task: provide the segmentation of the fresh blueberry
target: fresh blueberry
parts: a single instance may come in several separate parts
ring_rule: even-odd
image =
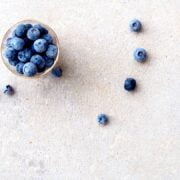
[[[135,19],[131,21],[129,27],[130,25],[130,30],[134,32],[140,32],[141,30],[141,28],[142,26],[140,21],[136,19]]]
[[[4,90],[4,94],[9,95],[13,95],[14,94],[14,90],[12,86],[10,85],[6,85]]]
[[[124,86],[125,90],[129,91],[133,91],[136,87],[136,80],[132,78],[127,78],[125,81]]]
[[[135,60],[139,62],[144,62],[147,58],[147,53],[145,49],[141,48],[137,48],[137,50],[136,48],[133,54]]]
[[[47,50],[46,53],[47,57],[52,58],[56,58],[58,51],[58,49],[56,45],[49,45]]]
[[[33,40],[34,41],[40,37],[40,31],[36,28],[32,27],[34,28],[30,28],[27,32],[27,35],[28,39]]]
[[[103,114],[99,114],[97,118],[98,123],[102,125],[106,125],[108,123],[108,119],[107,115]]]
[[[33,45],[36,52],[38,53],[42,53],[46,51],[48,43],[47,42],[45,39],[37,39],[34,43]]]
[[[48,32],[48,30],[41,25],[40,24],[36,24],[35,26],[34,24],[34,28],[37,28],[40,32],[42,34],[47,34]]]
[[[7,48],[5,51],[5,57],[9,59],[14,60],[15,59],[17,54],[16,50],[15,50],[11,48]]]
[[[11,45],[13,49],[14,47],[14,49],[20,51],[18,50],[22,50],[25,44],[25,41],[22,39],[17,37],[13,37],[11,41]]]
[[[23,69],[24,63],[20,62],[16,65],[16,71],[21,74],[23,74]]]
[[[24,64],[23,69],[23,74],[26,76],[30,77],[34,76],[37,72],[37,68],[35,64],[31,62],[26,62],[28,63]]]
[[[19,61],[24,62],[26,62],[30,60],[31,56],[31,50],[29,49],[25,49],[21,51],[19,51],[18,56]]]
[[[45,34],[41,37],[44,39],[50,44],[54,43],[53,42],[53,37],[49,34]]]
[[[46,56],[44,56],[45,61],[45,65],[47,68],[51,67],[54,63],[54,59],[52,58],[50,58]]]
[[[20,62],[16,59],[13,59],[12,61],[12,59],[8,59],[9,64],[13,66],[15,66]]]
[[[62,75],[62,69],[60,67],[56,67],[54,68],[53,68],[51,72],[53,76],[57,77],[61,77]]]
[[[6,46],[10,48],[12,48],[12,41],[11,43],[12,38],[11,37],[7,39],[6,42]]]
[[[26,30],[30,29],[31,27],[32,29],[32,25],[30,24],[25,24]]]
[[[26,33],[27,30],[25,25],[24,24],[20,24],[16,27],[15,31],[15,35],[19,37],[24,37]]]
[[[30,60],[30,62],[34,63],[37,67],[39,71],[40,68],[40,70],[44,68],[45,66],[45,61],[43,57],[39,55],[33,55]]]

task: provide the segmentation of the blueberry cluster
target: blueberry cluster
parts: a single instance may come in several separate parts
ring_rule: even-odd
[[[12,37],[8,38],[6,42],[5,57],[7,58],[10,65],[15,66],[17,72],[26,76],[31,77],[37,74],[37,73],[41,73],[45,71],[45,70],[53,65],[58,52],[58,48],[57,47],[54,43],[53,41],[53,37],[48,33],[48,30],[41,25],[39,24],[34,25],[30,24],[19,24],[14,31]]]

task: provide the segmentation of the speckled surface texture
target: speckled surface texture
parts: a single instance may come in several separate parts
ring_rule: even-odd
[[[57,33],[61,43],[61,63],[64,73],[61,79],[54,78],[50,75],[42,79],[32,80],[17,78],[6,70],[0,61],[0,86],[1,92],[6,84],[11,84],[16,90],[16,94],[12,97],[8,97],[1,93],[0,98],[0,180],[139,180],[180,180],[180,174],[180,37],[180,17],[179,13],[180,5],[180,0],[54,0],[50,1],[44,0],[39,1],[35,0],[0,0],[0,20],[0,41],[7,29],[16,22],[25,19],[36,19],[50,25]],[[132,56],[133,50],[138,47],[144,47],[150,55],[147,62],[143,64],[137,63]],[[123,85],[125,78],[131,76],[137,80],[138,87],[135,93],[124,92]],[[134,18],[140,19],[143,25],[143,32],[138,34],[129,32],[129,21]],[[100,113],[106,113],[110,118],[110,124],[104,127],[97,125],[96,116]]]

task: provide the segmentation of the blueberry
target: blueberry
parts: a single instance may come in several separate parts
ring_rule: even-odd
[[[6,46],[10,48],[12,48],[12,41],[11,43],[12,39],[13,38],[8,38],[6,41]]]
[[[57,56],[58,50],[57,46],[55,45],[49,45],[47,51],[46,50],[46,55],[50,58],[55,58]]]
[[[102,125],[106,125],[108,123],[108,119],[107,115],[103,114],[99,114],[97,118],[98,123]]]
[[[12,86],[10,85],[6,85],[4,90],[4,94],[9,95],[13,95],[14,94],[14,90]]]
[[[33,45],[36,52],[41,53],[45,52],[47,48],[48,43],[47,42],[45,39],[37,39],[34,43]]]
[[[16,65],[16,71],[21,74],[23,74],[23,69],[24,63],[20,62]]]
[[[54,43],[53,42],[53,37],[49,34],[45,34],[41,37],[44,39],[50,44]]]
[[[47,68],[51,67],[54,63],[54,59],[52,58],[50,58],[46,56],[44,56],[45,61],[45,65]]]
[[[37,28],[40,32],[42,34],[47,34],[48,32],[48,30],[41,25],[40,24],[36,24],[35,26],[34,24],[34,28]]]
[[[51,72],[53,76],[57,77],[61,77],[62,75],[62,69],[60,67],[56,67],[54,68],[53,68]]]
[[[20,51],[18,50],[22,50],[25,44],[25,41],[22,39],[17,37],[13,37],[11,41],[11,45],[13,49],[14,47],[14,49]]]
[[[39,71],[40,68],[40,70],[44,68],[45,66],[45,61],[43,57],[39,55],[33,55],[30,60],[30,62],[34,63],[37,67]]]
[[[136,80],[132,78],[127,78],[125,81],[124,86],[125,90],[129,91],[133,91],[136,87]]]
[[[13,66],[15,66],[20,62],[16,59],[13,59],[12,61],[12,59],[8,59],[9,64]]]
[[[135,60],[139,62],[144,62],[147,58],[147,54],[145,49],[141,48],[137,48],[137,50],[136,48],[133,54]]]
[[[30,60],[31,56],[31,50],[29,49],[25,49],[21,51],[19,51],[18,56],[19,61],[24,62],[26,62]]]
[[[15,31],[15,35],[19,37],[24,37],[26,33],[27,30],[25,25],[24,24],[20,24],[16,27]]]
[[[34,28],[30,28],[27,32],[27,35],[28,39],[33,40],[34,41],[40,37],[40,31],[36,28],[32,27]]]
[[[31,27],[32,29],[32,25],[30,24],[25,24],[26,30],[30,29]]]
[[[130,30],[134,32],[138,32],[142,30],[141,29],[142,26],[140,21],[136,19],[135,19],[131,21],[129,27],[130,25]]]
[[[15,50],[11,48],[7,48],[5,51],[5,57],[9,59],[14,60],[15,59],[17,54],[16,50]]]
[[[35,64],[31,62],[26,62],[28,63],[24,64],[23,69],[23,74],[26,76],[30,77],[34,76],[37,72],[37,68]]]

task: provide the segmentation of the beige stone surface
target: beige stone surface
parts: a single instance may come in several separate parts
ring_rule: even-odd
[[[180,0],[48,0],[0,0],[0,41],[9,27],[18,21],[25,19],[36,19],[50,25],[57,33],[61,43],[61,65],[64,71],[64,76],[60,79],[54,78],[50,75],[42,79],[34,80],[28,80],[15,77],[0,63],[0,87],[1,91],[6,84],[12,84],[16,90],[16,94],[12,97],[8,97],[1,93],[0,98],[0,180],[180,180],[180,16],[179,12],[180,6]],[[149,60],[144,64],[139,64],[132,59],[132,52],[135,47],[143,47],[149,52]],[[137,78],[138,90],[133,93],[128,93],[123,90],[124,79],[130,76]],[[143,24],[143,32],[137,35],[128,31],[128,23],[133,17],[141,20]],[[96,121],[96,115],[102,112],[110,115],[110,125],[101,128]]]

